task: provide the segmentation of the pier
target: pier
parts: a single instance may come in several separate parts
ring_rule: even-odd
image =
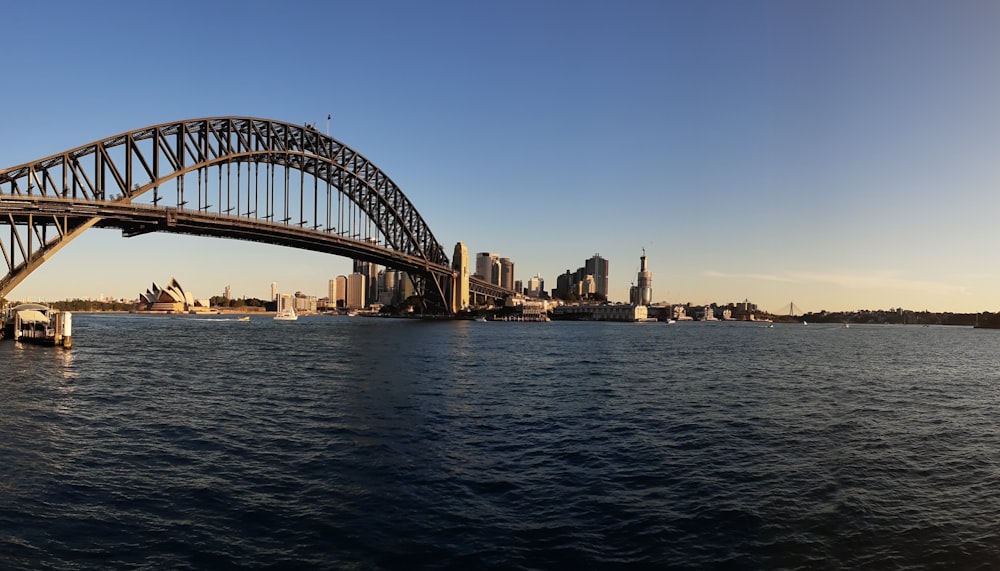
[[[9,339],[22,342],[67,348],[72,348],[72,312],[54,310],[45,305],[28,303],[8,308],[0,317],[2,324],[0,331],[0,340]]]

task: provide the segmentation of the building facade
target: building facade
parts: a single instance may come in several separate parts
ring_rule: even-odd
[[[595,284],[595,292],[607,298],[609,290],[609,262],[598,254],[596,254],[586,261],[584,268],[586,274],[593,276]]]
[[[640,260],[640,269],[637,275],[637,284],[630,289],[630,302],[637,305],[649,306],[652,302],[652,272],[648,270],[646,253],[644,248]]]
[[[458,242],[455,247],[452,263],[452,268],[455,274],[455,283],[453,289],[452,312],[458,312],[467,309],[470,305],[469,276],[470,278],[469,270],[468,249],[463,242]]]
[[[367,279],[364,274],[355,272],[347,277],[346,300],[345,308],[349,309],[364,309],[367,304]]]
[[[554,308],[553,319],[560,320],[605,321],[612,321],[633,322],[646,320],[648,316],[648,310],[646,306],[627,304],[605,304],[601,305],[565,305]]]

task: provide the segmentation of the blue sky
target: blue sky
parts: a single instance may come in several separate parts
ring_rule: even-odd
[[[185,118],[238,115],[320,125],[332,114],[331,135],[368,156],[403,189],[449,252],[456,241],[514,259],[519,280],[539,274],[554,288],[556,277],[597,252],[610,260],[611,299],[626,300],[644,247],[654,273],[654,300],[701,303],[749,300],[778,313],[792,301],[806,311],[901,307],[939,311],[1000,310],[1000,266],[995,253],[1000,231],[988,218],[1000,205],[1000,33],[1000,4],[993,1],[901,1],[399,2],[178,2],[143,5],[127,2],[57,3],[44,11],[27,2],[7,7],[1,64],[6,73],[0,96],[0,169],[129,130]],[[273,280],[284,290],[324,296],[327,279],[349,271],[350,262],[342,258],[227,240],[160,235],[126,239],[112,230],[92,230],[66,247],[11,293],[11,298],[134,297],[152,283],[175,277],[198,297],[220,294],[227,283],[237,296],[265,297]]]

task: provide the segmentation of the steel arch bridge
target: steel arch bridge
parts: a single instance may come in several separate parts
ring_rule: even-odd
[[[9,226],[9,238],[0,230],[0,246],[8,273],[0,278],[0,298],[5,295],[66,244],[92,227],[121,229],[126,237],[151,232],[169,232],[255,241],[329,253],[405,271],[427,302],[446,311],[454,277],[447,255],[416,208],[388,176],[360,153],[310,126],[248,117],[219,117],[165,123],[124,133],[28,163],[0,170],[0,224]],[[501,298],[513,292],[473,279],[470,288],[481,295]]]

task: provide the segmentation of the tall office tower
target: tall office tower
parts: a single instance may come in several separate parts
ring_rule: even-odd
[[[369,303],[373,303],[377,302],[379,298],[378,279],[378,265],[373,263],[358,260],[354,260],[354,273],[358,273],[364,275],[366,279],[366,285],[365,300]]]
[[[231,296],[231,286],[226,284],[224,292],[224,297],[226,301],[230,301],[232,299]]]
[[[476,257],[476,274],[488,283],[499,285],[499,274],[494,275],[494,270],[499,264],[499,255],[488,252],[479,252]]]
[[[348,280],[346,276],[341,275],[336,278],[336,297],[333,301],[334,306],[340,308],[346,307],[346,302],[347,286]]]
[[[515,280],[514,285],[514,291],[519,294],[524,294],[524,284],[522,280]]]
[[[593,275],[596,287],[596,293],[602,294],[606,298],[609,290],[608,286],[609,266],[609,262],[598,254],[596,254],[585,262],[585,271],[587,275]]]
[[[328,280],[328,307],[336,307],[337,293],[337,278]]]
[[[397,284],[397,279],[398,271],[390,269],[386,269],[379,272],[378,276],[379,292],[378,302],[383,305],[393,305],[397,303],[397,295],[398,291]]]
[[[574,275],[567,269],[565,273],[557,277],[556,288],[556,294],[560,296],[567,296],[572,291],[572,287],[574,283]]]
[[[529,279],[527,288],[528,290],[528,295],[534,297],[542,297],[542,293],[544,290],[544,280],[537,274]]]
[[[508,258],[499,258],[500,268],[500,276],[499,285],[504,288],[509,289],[513,289],[514,281],[514,263]]]
[[[643,247],[643,253],[640,259],[640,270],[637,276],[637,299],[636,304],[647,306],[652,303],[652,272],[648,270],[645,250]]]
[[[271,295],[270,298],[273,302],[277,300],[278,292],[278,286],[277,282],[272,282],[270,288]]]
[[[356,272],[347,277],[346,307],[349,309],[362,309],[366,307],[367,279],[364,274]]]
[[[469,279],[469,270],[468,249],[462,242],[458,242],[455,247],[452,264],[452,268],[457,275],[452,296],[452,311],[456,312],[464,310],[468,308],[470,304]]]

